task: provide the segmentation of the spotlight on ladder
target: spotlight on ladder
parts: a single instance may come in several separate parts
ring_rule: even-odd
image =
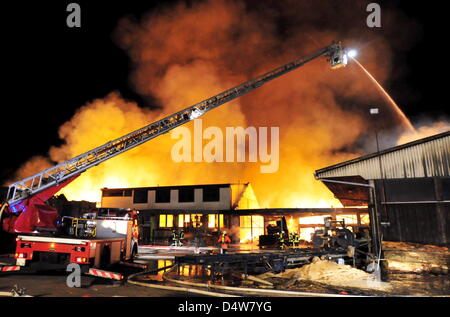
[[[347,51],[347,56],[351,58],[355,58],[358,54],[358,52],[354,49],[350,49],[352,50]]]
[[[195,108],[191,111],[190,118],[192,120],[193,120],[199,117],[203,114],[203,112],[196,108]]]

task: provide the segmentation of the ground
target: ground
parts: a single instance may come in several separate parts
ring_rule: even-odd
[[[185,297],[190,295],[183,292],[179,292],[143,287],[124,282],[116,282],[106,279],[97,278],[90,276],[82,275],[81,288],[71,288],[66,285],[67,272],[43,272],[39,274],[33,274],[22,272],[14,272],[9,274],[0,273],[0,295],[8,294],[14,286],[26,289],[25,294],[37,297],[120,297]],[[388,281],[395,287],[395,294],[425,296],[446,296],[450,295],[450,280],[447,273],[443,275],[427,274],[404,274],[391,274]],[[175,253],[171,254],[157,253],[141,253],[135,263],[146,264],[152,270],[172,264],[172,260],[167,259],[181,254]],[[333,293],[339,293],[340,290],[310,283],[302,282],[297,291],[301,291]],[[0,264],[7,265],[14,265],[15,260],[11,257],[0,257]],[[110,271],[121,272],[130,274],[140,270],[134,268],[122,269]],[[139,277],[139,280],[148,283],[147,279],[153,280],[158,277],[148,275]],[[360,292],[349,292],[349,294],[360,294]],[[189,270],[189,276],[193,273]],[[377,295],[370,293],[366,295]]]
[[[183,293],[142,287],[126,283],[121,285],[116,282],[109,281],[83,275],[81,288],[71,288],[66,286],[66,275],[63,273],[57,274],[51,273],[35,275],[27,274],[19,274],[4,275],[0,275],[0,292],[8,292],[16,285],[20,288],[26,288],[25,294],[33,296],[42,297],[120,297],[124,296],[129,297],[164,297],[187,296]]]

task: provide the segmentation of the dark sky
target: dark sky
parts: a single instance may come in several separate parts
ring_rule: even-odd
[[[3,63],[2,75],[3,79],[1,129],[1,142],[2,167],[0,173],[0,182],[5,181],[24,162],[33,155],[45,155],[51,145],[59,145],[58,127],[71,118],[77,108],[95,98],[103,97],[114,89],[120,91],[125,98],[135,100],[142,106],[151,106],[148,101],[142,100],[128,84],[130,65],[128,57],[114,42],[111,35],[119,18],[130,14],[138,17],[159,3],[155,1],[67,1],[54,1],[21,1],[14,4],[2,5]],[[425,35],[407,55],[409,72],[404,81],[392,83],[387,88],[399,105],[409,103],[405,113],[413,119],[423,114],[436,118],[443,115],[449,116],[447,78],[449,64],[446,52],[448,30],[446,12],[435,7],[427,6],[421,1],[389,1],[389,6],[403,11],[422,25]],[[82,7],[82,29],[70,29],[66,27],[66,5],[71,2],[78,2]],[[417,98],[411,102],[410,97],[404,97],[406,90],[413,91]],[[383,6],[385,1],[378,1]]]

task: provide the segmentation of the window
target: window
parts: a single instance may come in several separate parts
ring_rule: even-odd
[[[319,216],[313,216],[299,217],[299,224],[302,225],[314,225],[323,226],[324,222],[324,218],[331,217],[331,215],[321,215]]]
[[[163,214],[159,216],[159,227],[162,228],[172,228],[173,226],[173,215]]]
[[[123,196],[123,190],[107,190],[109,191],[105,191],[104,196],[108,197],[112,197]]]
[[[170,201],[170,189],[156,189],[155,194],[155,203],[169,203]]]
[[[114,189],[108,189],[103,192],[103,196],[106,197],[117,197],[128,196],[132,196],[132,190]]]
[[[133,203],[137,204],[140,203],[147,203],[148,201],[148,190],[146,189],[135,189],[134,192]]]
[[[324,222],[324,218],[329,217],[331,217],[331,215],[322,215],[318,216],[313,216],[299,217],[300,231],[300,237],[299,235],[300,240],[311,241],[312,241],[312,236],[316,230],[316,228],[323,228]]]
[[[218,228],[219,226],[219,220],[220,222],[220,228],[223,228],[224,226],[224,219],[223,215],[211,214],[209,215],[208,216],[208,227],[211,228]]]
[[[240,216],[240,243],[253,243],[259,241],[259,236],[264,234],[264,216]]]
[[[194,202],[194,188],[186,188],[182,189],[179,189],[178,193],[179,193],[178,201],[181,202]]]
[[[195,228],[202,227],[203,223],[202,222],[202,214],[192,214],[191,217],[191,222],[193,227]]]
[[[157,261],[157,265],[158,271],[157,275],[161,277],[162,280],[162,276],[166,271],[170,270],[172,265],[173,265],[173,261],[171,260],[160,259],[158,260]],[[164,270],[159,270],[162,269]],[[166,269],[163,269],[164,268]]]
[[[369,225],[370,223],[370,219],[368,214],[360,214],[360,221],[361,225]]]
[[[213,187],[207,187],[203,188],[203,201],[206,202],[211,202],[220,201],[220,188],[215,186]]]
[[[190,215],[188,214],[185,215],[181,214],[179,215],[178,216],[178,227],[182,228],[183,227],[188,227],[190,222]]]

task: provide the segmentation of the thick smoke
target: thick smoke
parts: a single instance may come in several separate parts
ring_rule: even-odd
[[[417,140],[418,139],[425,138],[436,134],[445,132],[450,130],[450,121],[448,120],[442,119],[442,121],[435,122],[429,123],[431,122],[422,122],[418,128],[413,133],[412,131],[406,132],[399,137],[396,144],[400,145]]]
[[[418,27],[401,14],[383,10],[383,30],[370,29],[365,24],[367,13],[365,9],[368,2],[360,1],[215,1],[184,2],[159,8],[140,18],[126,17],[119,22],[115,35],[118,45],[128,52],[133,66],[130,82],[139,94],[157,101],[159,110],[143,109],[134,103],[123,100],[117,92],[92,102],[79,109],[72,119],[60,128],[60,137],[67,142],[64,146],[50,149],[50,159],[57,162],[65,160],[192,104],[287,62],[329,44],[334,40],[342,40],[346,45],[359,47],[363,55],[360,60],[383,84],[391,75],[393,50],[400,55],[408,46]],[[323,58],[313,62],[260,88],[248,95],[214,110],[203,117],[203,127],[217,126],[223,129],[229,126],[280,127],[280,166],[277,173],[261,174],[259,170],[260,163],[173,163],[170,154],[171,148],[176,141],[165,135],[86,172],[63,191],[72,199],[98,199],[101,187],[117,187],[242,182],[251,182],[263,207],[306,207],[339,205],[332,195],[313,175],[314,170],[363,154],[360,145],[371,125],[367,113],[371,103],[384,108],[384,127],[399,125],[399,120],[360,70],[351,63],[346,69],[332,70]],[[400,35],[394,45],[385,40],[385,29]],[[400,34],[399,28],[409,30],[408,34]]]

